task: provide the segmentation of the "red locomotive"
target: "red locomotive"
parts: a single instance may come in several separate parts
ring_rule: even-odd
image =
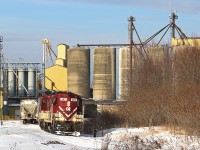
[[[69,92],[46,92],[44,95],[39,98],[39,110],[38,121],[41,128],[52,133],[59,133],[72,134],[76,132],[80,132],[82,130],[83,120],[83,110],[82,99],[79,95]]]

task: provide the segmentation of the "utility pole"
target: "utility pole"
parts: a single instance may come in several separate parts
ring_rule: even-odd
[[[171,38],[175,38],[175,20],[179,18],[178,17],[173,11],[171,14]]]
[[[2,42],[3,42],[3,38],[4,37],[0,36],[0,125],[2,125],[3,115],[3,107],[4,103],[2,102],[4,102],[3,97],[3,71],[2,66],[3,68],[2,63],[3,62],[2,51],[3,47]]]
[[[135,18],[131,16],[130,17],[128,21],[129,21],[129,34],[130,38],[129,36],[130,42],[130,91],[132,87],[132,54],[133,40],[133,21],[135,21]]]

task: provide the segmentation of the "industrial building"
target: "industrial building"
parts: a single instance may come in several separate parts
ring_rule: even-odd
[[[65,44],[59,44],[58,46],[58,50],[57,57],[55,61],[55,64],[52,66],[45,68],[45,88],[50,90],[61,91],[67,91],[68,89],[68,76],[67,59],[67,51],[69,48],[69,46]]]
[[[178,46],[185,45],[196,46],[200,46],[200,37],[190,37],[188,38],[172,38],[171,40],[172,46]]]
[[[45,85],[46,89],[58,91],[70,91],[78,94],[86,98],[92,98],[95,100],[116,100],[116,49],[108,47],[101,47],[94,49],[94,54],[92,58],[94,59],[94,65],[93,63],[94,72],[92,73],[93,77],[93,97],[90,97],[90,58],[90,51],[91,50],[79,47],[69,49],[69,46],[62,44],[58,44],[58,50],[57,57],[54,65],[49,67],[45,68]],[[4,81],[3,86],[3,102],[4,107],[3,112],[5,116],[12,116],[16,118],[19,117],[19,104],[22,99],[30,98],[37,99],[40,88],[39,89],[40,77],[41,74],[40,69],[40,63],[21,63],[4,63],[3,70],[3,77]],[[124,94],[128,92],[130,69],[130,51],[129,47],[124,47],[119,50],[119,92],[120,98]],[[138,72],[140,67],[142,67],[142,56],[136,48],[133,48],[133,54],[132,61],[133,65],[132,72],[133,70],[132,79],[133,85],[137,86],[138,78],[137,72]],[[150,47],[152,48],[147,48],[147,53],[150,58],[151,56],[153,61],[161,61],[166,58],[167,52],[162,47],[162,50]],[[196,46],[200,42],[200,38],[191,38],[187,39],[172,39],[172,46],[181,45],[188,45]]]
[[[67,75],[68,69],[66,67],[58,65],[54,65],[54,66],[49,67],[45,69],[45,75],[46,73],[45,81],[45,85],[46,89],[50,90],[59,91],[67,91],[68,87]]]
[[[45,69],[45,77],[46,75],[45,81],[45,85],[46,89],[58,91],[70,91],[74,93],[76,93],[82,96],[82,97],[89,98],[90,92],[90,53],[89,49],[80,48],[80,47],[69,49],[68,45],[63,44],[59,44],[61,45],[58,45],[58,52],[57,57],[55,61],[55,65],[52,66]]]
[[[58,53],[55,65],[45,69],[46,79],[45,77],[46,88],[57,91],[70,91],[78,94],[85,98],[90,98],[90,58],[90,51],[91,50],[79,47],[69,49],[64,45],[58,45]],[[94,58],[93,87],[93,99],[98,100],[96,99],[107,100],[112,100],[116,99],[116,50],[112,48],[105,47],[102,47],[94,49],[94,53],[93,60]]]
[[[3,66],[3,80],[3,94],[2,92],[4,105],[3,114],[6,116],[12,116],[16,118],[19,118],[19,114],[20,108],[19,110],[20,102],[23,99],[31,98],[29,99],[37,99],[38,95],[38,81],[40,70],[39,72],[40,68],[39,63],[24,63],[20,62],[18,63],[4,63]]]

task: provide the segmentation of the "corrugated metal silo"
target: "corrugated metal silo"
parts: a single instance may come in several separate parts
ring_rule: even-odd
[[[67,60],[68,68],[68,90],[75,93],[80,95],[86,98],[88,98],[90,94],[90,51],[91,50],[78,47],[77,48],[73,48],[68,50],[68,56]]]
[[[109,99],[113,100],[116,99],[116,51],[114,48],[104,47],[100,47],[95,49],[94,50],[94,61],[93,80],[93,98],[97,100],[98,99],[104,99],[108,100]]]
[[[24,84],[25,86],[25,70],[23,69],[18,69],[18,96],[23,97],[25,96],[25,90],[23,86]]]
[[[34,69],[29,68],[28,71],[28,90],[27,88],[28,91],[30,96],[36,96],[36,70]]]
[[[16,96],[16,77],[12,69],[8,69],[8,92],[9,96]]]

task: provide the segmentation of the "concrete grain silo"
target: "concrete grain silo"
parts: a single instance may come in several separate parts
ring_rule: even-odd
[[[151,60],[152,60],[154,64],[157,62],[162,62],[162,64],[166,64],[167,63],[163,61],[168,61],[166,60],[168,57],[168,46],[150,46],[146,48],[146,53]]]
[[[134,88],[138,88],[139,84],[139,76],[140,70],[142,67],[142,60],[143,62],[142,52],[138,52],[140,51],[134,47],[132,49],[132,77],[129,75],[131,75],[130,66],[130,48],[128,47],[124,47],[119,49],[119,92],[120,98],[121,100],[125,100],[130,93],[130,79],[132,79],[132,89]]]
[[[129,88],[130,84],[129,86],[130,80],[130,49],[126,47],[122,48],[120,48],[119,51],[119,94],[121,98],[122,96],[123,95],[127,95]]]
[[[116,50],[112,48],[106,47],[100,47],[95,49],[94,50],[94,61],[93,80],[93,98],[97,100],[98,99],[104,99],[109,100],[107,99],[115,100],[116,98]]]
[[[75,93],[80,95],[86,98],[89,98],[90,92],[90,50],[88,49],[77,47],[75,48],[69,49],[67,54],[68,74],[68,90]]]
[[[186,46],[182,45],[183,46],[176,46],[172,48],[171,58],[172,60],[172,78],[174,91],[177,91],[180,87],[180,89],[187,83],[194,83],[199,81],[199,71],[197,68],[199,60],[199,51],[198,47],[189,46],[185,45]]]
[[[165,83],[169,78],[169,73],[171,66],[170,68],[169,55],[169,50],[168,46],[150,46],[146,48],[146,53],[148,57],[148,64],[145,65],[149,65],[150,70],[145,72],[149,73],[146,75],[148,79],[147,81],[152,82],[149,84],[154,85],[161,85]]]

